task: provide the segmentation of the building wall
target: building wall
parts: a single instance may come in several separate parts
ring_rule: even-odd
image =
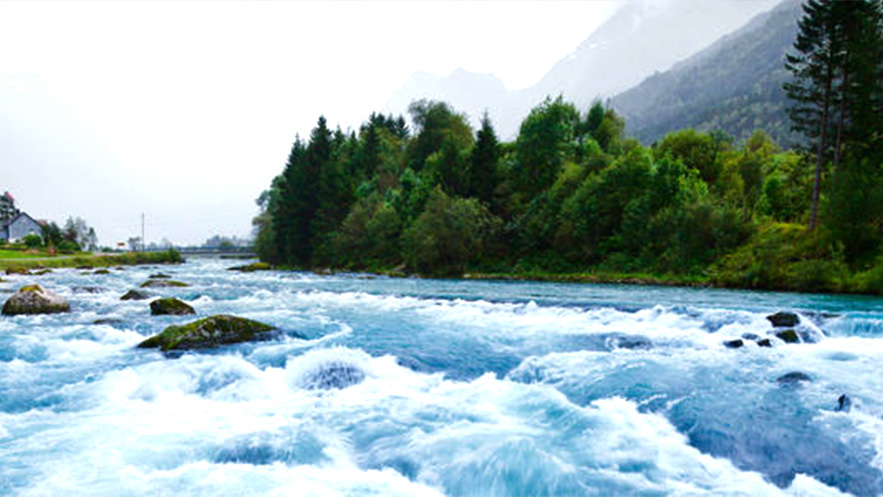
[[[10,240],[20,240],[30,234],[35,234],[42,237],[42,227],[35,221],[27,215],[21,215],[8,225],[8,235]]]

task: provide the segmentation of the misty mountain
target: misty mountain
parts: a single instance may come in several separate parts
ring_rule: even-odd
[[[417,72],[392,96],[385,107],[384,112],[405,113],[409,102],[422,98],[444,100],[469,116],[475,124],[484,111],[488,111],[502,138],[513,138],[520,123],[530,110],[547,96],[563,95],[583,110],[596,98],[606,99],[636,85],[655,72],[667,70],[675,63],[696,53],[724,35],[740,27],[755,15],[772,7],[779,0],[723,0],[712,2],[704,0],[638,0],[624,4],[613,16],[600,26],[568,56],[558,62],[533,87],[511,92],[495,77],[458,70],[445,78]]]
[[[742,141],[756,129],[763,128],[782,145],[790,145],[797,139],[789,130],[790,125],[786,111],[786,97],[781,85],[790,75],[784,67],[785,55],[792,47],[797,31],[797,22],[802,12],[799,0],[786,0],[771,11],[757,16],[745,26],[663,73],[652,76],[637,86],[613,98],[610,105],[626,118],[628,133],[646,143],[653,142],[673,130],[690,127],[705,131],[719,129]]]

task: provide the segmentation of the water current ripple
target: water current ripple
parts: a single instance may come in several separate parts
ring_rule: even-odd
[[[226,271],[229,260],[196,259],[180,266],[127,268],[102,276],[61,269],[41,277],[9,276],[0,292],[37,281],[72,302],[70,315],[3,317],[0,321],[0,495],[416,495],[441,496],[612,495],[883,495],[883,298],[604,285],[406,279],[271,271],[245,274]],[[118,297],[161,270],[191,287],[149,289],[154,296],[174,296],[195,307],[198,316],[231,314],[270,323],[282,331],[265,341],[173,354],[135,348],[142,339],[194,317],[151,316],[146,301],[121,301]],[[767,315],[783,309],[800,315],[799,335],[820,337],[818,343],[788,344],[777,338]]]

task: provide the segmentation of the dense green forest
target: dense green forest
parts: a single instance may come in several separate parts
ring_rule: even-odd
[[[562,98],[547,98],[527,115],[514,142],[500,142],[487,115],[475,131],[465,117],[443,102],[417,101],[410,106],[410,127],[404,117],[372,114],[356,133],[330,129],[322,116],[307,141],[296,138],[284,170],[260,197],[256,245],[263,260],[279,265],[303,268],[330,267],[356,270],[414,272],[438,277],[472,274],[612,280],[638,275],[647,281],[709,283],[722,286],[815,291],[883,292],[883,114],[881,12],[880,1],[841,2],[810,0],[804,7],[800,30],[786,69],[793,75],[786,86],[794,131],[805,136],[805,150],[783,150],[761,129],[739,144],[722,132],[674,131],[648,148],[624,134],[624,119],[598,101],[583,113]]]

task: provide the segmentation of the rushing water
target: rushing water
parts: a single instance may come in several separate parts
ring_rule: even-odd
[[[180,266],[126,268],[101,277],[69,269],[38,277],[8,277],[0,288],[8,290],[36,280],[71,301],[71,314],[0,318],[0,495],[91,496],[166,495],[438,495],[461,496],[606,495],[883,495],[883,299],[629,286],[372,278],[362,275],[321,276],[287,272],[237,273],[224,270],[231,261],[198,259]],[[224,313],[265,321],[283,330],[271,340],[169,356],[134,345],[170,324],[191,321],[192,317],[151,317],[146,301],[120,301],[118,296],[161,270],[193,286],[152,291],[188,301],[201,316]],[[738,350],[723,345],[749,332],[765,337],[772,329],[765,316],[775,310],[795,310],[802,315],[801,331],[825,333],[822,342],[761,348],[751,341]],[[788,372],[804,372],[812,380],[789,383],[776,380]],[[852,409],[836,410],[842,394],[849,396]]]

